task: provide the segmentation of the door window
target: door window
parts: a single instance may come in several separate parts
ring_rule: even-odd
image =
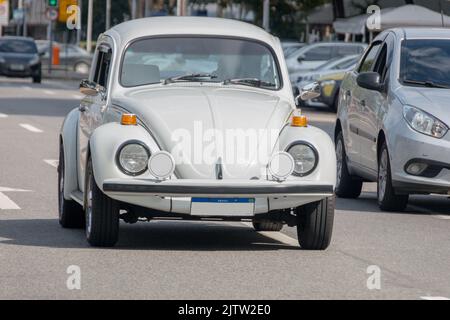
[[[106,88],[107,86],[110,68],[111,58],[111,50],[109,49],[103,49],[98,51],[96,67],[93,81],[98,84]]]
[[[379,55],[376,63],[374,68],[374,72],[377,72],[380,76],[381,83],[383,83],[385,79],[387,71],[387,63],[386,65],[387,57],[387,46],[388,45],[384,44]]]
[[[373,44],[365,56],[359,67],[359,72],[365,72],[372,71],[373,65],[374,67],[375,60],[377,57],[377,55],[381,46],[381,42],[378,42]]]

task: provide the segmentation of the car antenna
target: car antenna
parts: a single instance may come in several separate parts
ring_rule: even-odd
[[[444,20],[444,14],[442,4],[442,0],[439,0],[439,4],[441,16],[441,21],[443,29],[445,27]]]

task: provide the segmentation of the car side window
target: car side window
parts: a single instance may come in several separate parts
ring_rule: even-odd
[[[371,71],[373,67],[379,51],[381,46],[381,42],[377,42],[372,45],[362,61],[359,67],[358,71],[359,73]]]
[[[380,76],[381,82],[385,82],[384,81],[386,77],[387,69],[387,63],[386,65],[387,57],[387,46],[388,45],[384,44],[379,55],[376,63],[374,68],[374,72],[377,72]]]
[[[106,88],[107,86],[110,68],[111,58],[111,49],[101,48],[98,52],[96,67],[94,77],[94,82]]]
[[[357,46],[349,45],[342,45],[336,47],[334,56],[338,57],[342,57],[346,56],[353,55],[361,53],[361,47]]]
[[[305,53],[304,56],[304,60],[309,61],[326,61],[331,59],[332,57],[332,47],[330,46],[318,46],[320,47],[313,48]]]

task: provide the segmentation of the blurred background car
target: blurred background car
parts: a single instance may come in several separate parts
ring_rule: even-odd
[[[281,43],[282,48],[284,53],[285,58],[286,58],[291,54],[295,52],[299,49],[305,46],[306,44],[304,43],[292,40],[285,40],[287,41],[282,40]]]
[[[14,37],[7,36],[3,37],[0,37],[0,75],[11,77],[18,77],[22,78],[31,77],[34,83],[40,83],[42,78],[41,67],[41,59],[35,42],[32,38],[22,37]]]
[[[318,42],[320,43],[315,43],[305,46],[290,54],[286,59],[287,66],[290,74],[298,71],[309,71],[318,67],[331,59],[354,55],[362,54],[367,46],[365,43],[356,43],[334,42]]]
[[[321,77],[341,71],[347,71],[353,69],[358,61],[362,55],[352,55],[350,56],[340,57],[332,59],[311,71],[307,72],[301,71],[295,72],[290,74],[291,84],[292,82],[294,93],[298,92],[300,88],[312,82],[317,81]]]
[[[325,104],[327,106],[336,113],[338,107],[340,88],[341,84],[347,72],[353,69],[357,65],[355,64],[350,70],[346,70],[326,75],[318,79],[319,84],[321,89],[321,95],[314,101]]]
[[[90,69],[92,59],[92,55],[82,48],[74,44],[62,44],[57,42],[53,42],[53,45],[59,47],[59,58],[60,62],[59,65],[52,65],[52,68],[62,70],[73,71],[77,73],[84,74],[88,74]],[[42,55],[42,63],[44,69],[48,69],[49,65],[49,56],[50,58],[49,49],[49,41],[45,40],[38,40],[36,41],[39,51]]]

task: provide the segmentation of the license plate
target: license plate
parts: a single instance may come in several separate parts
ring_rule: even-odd
[[[212,216],[223,216],[246,215],[253,215],[255,206],[255,199],[251,198],[191,198],[191,215]]]
[[[10,69],[14,71],[22,71],[26,68],[25,67],[24,65],[16,64],[12,64],[11,66],[10,64]]]

